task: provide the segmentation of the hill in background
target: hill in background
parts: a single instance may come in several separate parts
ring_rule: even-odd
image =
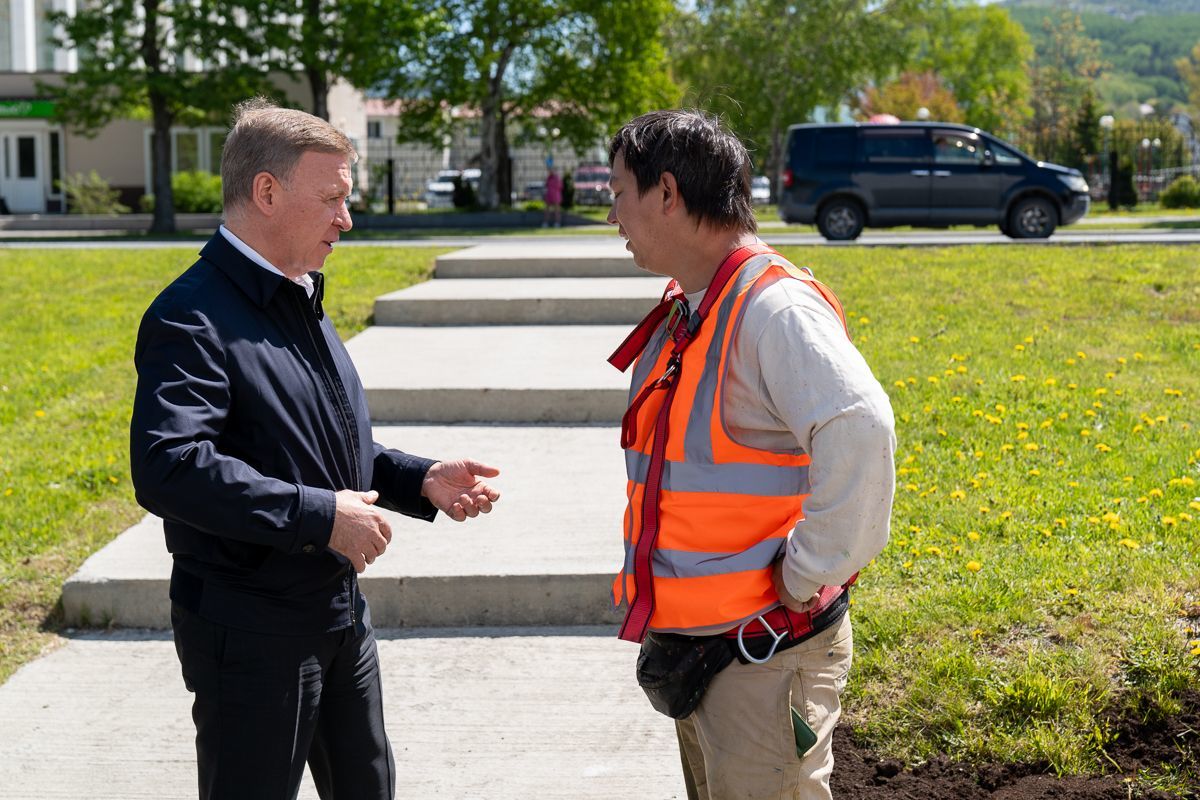
[[[1200,0],[1129,0],[1094,2],[1086,1],[1070,3],[1070,9],[1080,14],[1086,35],[1099,43],[1100,56],[1106,67],[1097,85],[1102,108],[1123,117],[1137,118],[1139,103],[1150,102],[1161,114],[1188,104],[1187,89],[1175,67],[1175,60],[1188,55],[1200,40]],[[1027,30],[1036,48],[1044,49],[1049,39],[1043,24],[1046,19],[1057,19],[1065,5],[1034,0],[1017,0],[1003,4],[1013,18]]]

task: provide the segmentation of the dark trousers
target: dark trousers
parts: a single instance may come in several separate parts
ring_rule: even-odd
[[[313,636],[284,636],[249,632],[214,624],[174,604],[171,611],[175,643],[186,687],[195,694],[194,705],[200,800],[290,800],[297,796],[306,760],[322,800],[393,800],[396,774],[393,757],[384,729],[380,675],[376,644],[371,628],[357,636],[352,629]]]

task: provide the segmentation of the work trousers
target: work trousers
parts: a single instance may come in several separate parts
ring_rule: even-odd
[[[840,701],[852,661],[852,631],[848,612],[840,621],[805,641],[772,657],[766,664],[743,664],[736,661],[716,675],[695,712],[676,723],[688,800],[830,800],[829,780],[833,767],[832,736],[841,712]],[[791,712],[793,707],[817,735],[816,743],[803,758],[798,757]]]
[[[394,759],[384,729],[378,655],[372,628],[355,635],[353,628],[319,635],[287,636],[249,632],[214,624],[174,604],[172,614],[175,644],[187,689],[195,694],[193,706],[201,800],[292,800],[297,796],[306,760],[322,800],[393,800],[395,783]]]

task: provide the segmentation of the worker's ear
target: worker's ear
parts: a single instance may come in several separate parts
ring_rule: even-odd
[[[678,190],[678,185],[674,175],[668,171],[663,171],[659,183],[655,190],[661,198],[663,214],[687,213]]]

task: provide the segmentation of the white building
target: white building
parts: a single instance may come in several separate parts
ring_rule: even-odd
[[[0,192],[9,213],[62,212],[65,201],[57,183],[63,176],[95,170],[114,188],[120,190],[122,201],[136,210],[141,195],[151,192],[151,124],[144,120],[117,120],[90,139],[74,134],[55,121],[56,99],[37,90],[36,80],[53,83],[58,77],[77,68],[77,54],[54,46],[54,31],[45,16],[54,11],[73,13],[79,0],[0,0]],[[217,172],[226,131],[223,127],[181,128],[172,129],[172,171],[199,170]],[[330,92],[328,103],[331,121],[358,145],[366,141],[366,110],[362,94],[346,84],[337,84]],[[296,106],[308,107],[308,86],[285,77],[276,82]],[[364,186],[366,179],[365,167],[358,180]]]

